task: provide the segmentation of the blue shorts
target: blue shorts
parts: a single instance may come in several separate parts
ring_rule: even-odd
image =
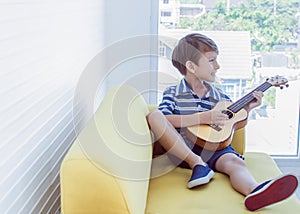
[[[201,157],[203,161],[207,163],[209,167],[215,171],[216,171],[215,165],[217,160],[223,155],[227,153],[232,153],[238,156],[239,158],[244,159],[244,157],[240,154],[235,151],[234,150],[231,146],[229,146],[221,150],[215,151],[206,150],[201,147],[197,145],[194,145],[194,147],[192,149],[193,152]],[[190,168],[188,164],[186,162],[182,161],[176,157],[170,154],[168,154],[169,157],[172,162],[180,167],[185,168]]]

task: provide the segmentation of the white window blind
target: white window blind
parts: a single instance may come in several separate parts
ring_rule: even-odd
[[[60,203],[59,168],[64,155],[76,136],[73,128],[73,97],[77,79],[88,62],[100,51],[103,29],[101,14],[102,1],[96,0],[0,0],[0,140],[0,213],[59,213]]]

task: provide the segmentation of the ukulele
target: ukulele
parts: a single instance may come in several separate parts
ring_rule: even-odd
[[[288,86],[286,78],[277,75],[273,77],[269,78],[263,83],[249,93],[233,103],[229,101],[219,101],[213,109],[221,111],[223,113],[228,115],[228,119],[224,125],[208,124],[203,124],[187,127],[185,131],[187,137],[192,141],[205,149],[214,151],[223,149],[230,145],[234,131],[239,129],[245,126],[247,122],[248,112],[243,108],[256,98],[253,97],[253,91],[259,91],[264,92],[272,86],[283,88],[283,85]]]

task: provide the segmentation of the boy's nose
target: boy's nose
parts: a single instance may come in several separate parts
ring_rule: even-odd
[[[221,67],[220,66],[218,62],[216,62],[215,67],[216,71],[217,70]]]

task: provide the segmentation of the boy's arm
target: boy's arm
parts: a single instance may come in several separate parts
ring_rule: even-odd
[[[176,128],[188,127],[190,126],[202,124],[209,124],[224,125],[227,119],[228,119],[228,115],[224,114],[220,111],[216,110],[208,110],[210,111],[201,112],[193,114],[187,115],[175,115],[173,114],[169,115],[165,115],[169,122]]]

